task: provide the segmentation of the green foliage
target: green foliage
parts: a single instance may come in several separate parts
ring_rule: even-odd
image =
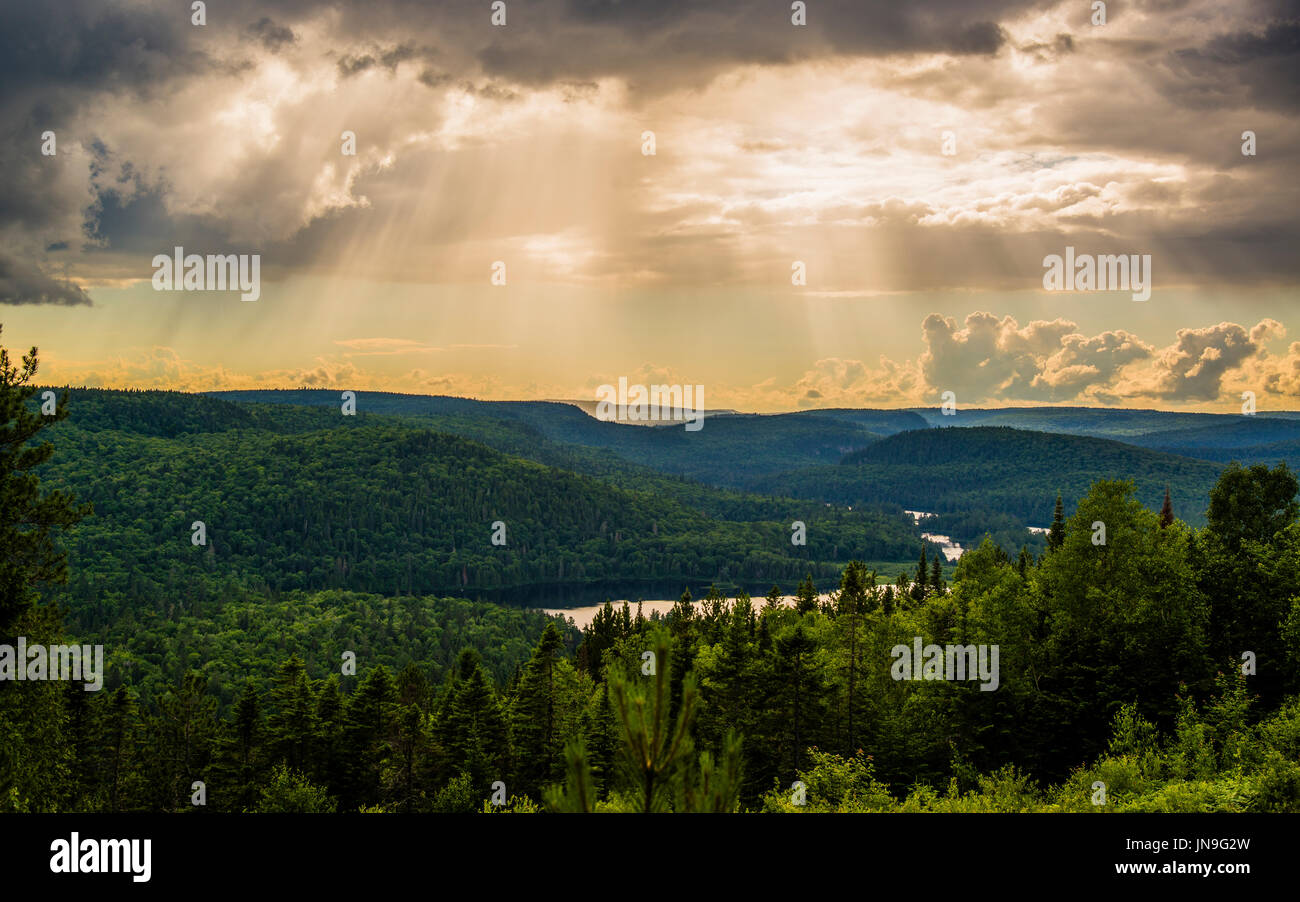
[[[940,513],[975,511],[1011,515],[1024,525],[1043,526],[1050,510],[1045,502],[1061,491],[1068,497],[1081,497],[1098,478],[1133,480],[1142,503],[1158,509],[1167,484],[1177,505],[1187,499],[1186,523],[1203,525],[1203,503],[1223,466],[1101,438],[1056,434],[999,427],[918,429],[893,435],[846,456],[839,466],[818,466],[753,480],[750,490],[848,505],[895,504],[908,509]],[[975,535],[956,535],[960,539],[979,538]]]
[[[277,765],[273,770],[258,802],[251,811],[255,813],[329,813],[335,810],[336,805],[321,787],[314,785],[303,775],[284,765]]]
[[[7,349],[0,347],[0,551],[0,640],[7,642],[16,634],[11,632],[15,622],[33,602],[38,584],[63,582],[66,578],[66,561],[54,540],[56,530],[72,527],[91,511],[90,505],[76,505],[71,494],[58,490],[42,493],[37,473],[51,458],[55,447],[49,442],[34,443],[42,431],[69,416],[67,392],[54,399],[54,412],[47,412],[43,401],[41,413],[31,409],[29,402],[39,390],[31,384],[39,365],[36,347],[23,357],[21,366],[11,362]]]
[[[641,470],[644,461],[690,469],[674,431],[595,424],[573,408],[434,400],[421,410],[396,395],[375,405],[402,420],[372,414],[339,424],[336,410],[137,393],[77,392],[87,411],[58,426],[59,454],[15,452],[0,476],[0,529],[17,530],[47,484],[76,486],[98,509],[69,536],[70,584],[59,590],[58,530],[76,519],[65,497],[5,575],[7,628],[46,643],[62,638],[61,614],[36,593],[67,606],[72,635],[107,646],[105,691],[48,682],[0,682],[0,809],[19,811],[187,811],[198,779],[214,811],[478,812],[585,811],[1300,811],[1300,535],[1293,478],[1287,468],[1229,468],[1211,491],[1207,526],[1156,515],[1131,481],[1092,478],[1039,557],[995,534],[974,543],[947,575],[901,516],[728,492]],[[927,464],[938,499],[995,498],[1013,476],[1037,510],[1080,476],[1055,438],[972,428],[882,439],[831,470],[853,477],[856,492],[877,492],[877,476]],[[694,604],[689,589],[665,619],[608,604],[582,633],[540,612],[414,592],[603,578],[609,575],[718,581]],[[894,649],[923,644],[1000,647],[998,690],[984,693],[978,682],[894,678]],[[763,452],[741,481],[769,466],[823,457],[827,443],[903,427],[890,417],[835,411],[774,421],[774,433],[799,442],[827,423],[834,428],[809,448]],[[1200,462],[1077,441],[1081,467],[1154,477],[1180,500],[1207,472]],[[35,447],[26,376],[10,366],[0,397],[24,448]],[[795,583],[795,604],[725,598],[725,580]],[[701,474],[755,433],[755,418],[722,418]],[[879,585],[860,548],[893,549],[901,589],[914,571],[915,595]],[[791,513],[815,523],[807,550],[789,545]],[[510,525],[507,547],[490,546],[487,525],[499,517]],[[188,543],[193,518],[209,523],[209,546]],[[344,651],[355,654],[356,674],[339,670]],[[506,805],[491,804],[497,784],[508,787]],[[1106,784],[1106,804],[1093,805],[1095,783]]]
[[[638,676],[615,672],[610,675],[610,694],[622,738],[618,756],[623,791],[609,809],[646,813],[670,811],[719,813],[734,810],[740,786],[741,739],[729,730],[719,757],[706,750],[696,756],[691,731],[697,708],[697,693],[694,675],[687,673],[681,681],[681,697],[675,716],[671,712],[671,640],[665,631],[658,629],[649,634],[651,673]],[[579,739],[566,747],[567,780],[563,788],[555,787],[547,793],[547,803],[554,811],[596,811],[597,795],[584,745]]]

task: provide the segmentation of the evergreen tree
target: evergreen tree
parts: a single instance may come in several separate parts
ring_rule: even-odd
[[[928,575],[928,564],[925,544],[923,542],[920,556],[914,577],[911,594],[914,600],[920,600],[924,598],[926,594]]]
[[[345,782],[338,799],[340,808],[345,811],[354,811],[363,806],[376,804],[381,801],[386,766],[391,755],[396,728],[396,686],[387,668],[380,666],[370,669],[355,692],[349,696],[344,707],[344,725],[341,749],[344,759]]]
[[[1065,535],[1064,509],[1061,494],[1057,494],[1052,523],[1047,536],[1047,545],[1049,553],[1058,549],[1064,544]]]
[[[557,690],[555,678],[555,665],[563,650],[563,639],[553,621],[549,622],[523,671],[511,708],[511,737],[518,764],[516,779],[520,791],[537,797],[541,788],[559,778],[563,769],[562,744],[557,723]]]
[[[624,603],[622,617],[615,610],[608,599],[596,613],[591,622],[583,631],[583,639],[579,649],[578,657],[579,667],[590,674],[596,679],[601,679],[603,675],[603,656],[606,651],[614,646],[617,641],[630,633],[631,625],[627,617],[628,607]]]
[[[1173,524],[1174,520],[1174,513],[1173,513],[1169,487],[1167,484],[1160,516],[1160,527],[1163,529]]]
[[[709,645],[717,642],[721,631],[725,623],[725,596],[716,586],[711,584],[702,605],[702,614],[699,621],[702,640]]]
[[[317,730],[314,701],[303,661],[295,655],[281,665],[270,693],[271,711],[267,719],[266,742],[268,758],[271,763],[281,762],[297,773],[305,773],[309,766],[313,743]]]
[[[136,785],[137,743],[139,724],[139,710],[124,685],[114,692],[107,712],[102,722],[99,745],[104,759],[104,766],[107,812],[130,810]]]
[[[1031,556],[1026,546],[1022,545],[1017,561],[1016,567],[1019,575],[1024,579],[1027,575],[1028,569],[1032,562]]]
[[[851,756],[857,747],[862,701],[859,694],[859,671],[861,667],[861,637],[864,615],[868,606],[868,582],[874,587],[874,574],[869,574],[859,561],[851,561],[845,568],[841,578],[836,625],[843,647],[844,661],[842,668],[845,678],[845,716],[844,753]]]
[[[54,414],[32,411],[27,403],[38,391],[31,383],[39,367],[36,347],[23,357],[21,367],[11,362],[7,349],[0,346],[0,550],[0,642],[12,644],[11,628],[33,600],[37,585],[66,582],[66,556],[54,540],[54,530],[71,528],[93,510],[90,505],[76,505],[71,494],[58,490],[42,494],[35,470],[51,459],[55,447],[50,442],[33,443],[42,430],[64,419],[69,415],[67,391],[57,399]]]
[[[425,716],[417,704],[404,703],[399,700],[394,720],[396,738],[393,744],[394,767],[384,793],[391,799],[396,810],[407,813],[424,809],[426,799],[425,788],[429,751],[429,734]]]
[[[700,739],[707,746],[720,750],[723,738],[730,728],[745,732],[751,730],[752,695],[753,683],[750,672],[753,648],[750,631],[753,601],[743,593],[732,606],[725,631],[715,650],[714,664],[701,686]]]
[[[660,664],[652,676],[629,676],[617,671],[610,676],[610,690],[621,733],[620,761],[625,785],[629,788],[630,809],[639,812],[723,812],[735,810],[740,786],[740,740],[733,732],[725,738],[723,755],[716,759],[709,751],[696,755],[691,733],[698,702],[694,674],[686,674],[681,678],[682,698],[677,716],[667,714],[672,679],[668,636],[656,633],[653,651]],[[547,791],[546,802],[555,811],[595,811],[596,792],[584,743],[579,738],[567,745],[568,777],[565,784]]]
[[[811,574],[807,574],[804,579],[798,586],[795,596],[796,600],[796,609],[801,615],[818,609],[818,593],[812,579]]]
[[[776,641],[773,681],[768,694],[773,703],[772,712],[777,721],[769,732],[778,738],[781,750],[780,764],[782,772],[792,779],[794,774],[803,769],[807,761],[807,747],[820,741],[821,726],[825,715],[826,689],[822,668],[818,661],[816,644],[801,625],[797,625],[792,634]]]
[[[617,747],[617,726],[609,692],[609,683],[601,683],[594,711],[585,734],[585,748],[590,749],[590,760],[593,781],[598,798],[605,798],[614,784],[614,766]]]
[[[226,722],[217,746],[216,784],[209,787],[209,804],[223,811],[239,812],[253,807],[260,796],[260,746],[263,729],[259,696],[252,682],[246,682],[230,713],[230,720]]]
[[[462,673],[447,715],[449,739],[448,762],[452,774],[468,773],[474,790],[486,796],[491,783],[500,780],[505,781],[512,773],[508,723],[496,694],[479,664],[477,654],[462,657]]]
[[[696,611],[689,588],[686,588],[674,606],[669,612],[666,619],[671,633],[674,638],[688,638],[693,635],[696,618]]]
[[[765,609],[779,607],[781,604],[781,589],[774,583],[765,598]]]
[[[192,783],[197,780],[209,783],[208,765],[217,731],[216,699],[206,694],[206,682],[200,673],[190,671],[159,701],[159,716],[153,720],[154,728],[148,759],[152,776],[148,782],[152,797],[152,807],[158,810],[185,810],[191,806]]]
[[[332,796],[336,797],[345,790],[347,779],[347,763],[343,748],[345,728],[345,715],[343,698],[339,686],[338,674],[331,674],[317,689],[315,700],[315,734],[313,738],[314,752],[308,776],[316,783],[322,784]]]

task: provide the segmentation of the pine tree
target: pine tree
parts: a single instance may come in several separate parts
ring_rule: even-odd
[[[764,608],[775,608],[781,606],[781,591],[777,585],[774,584],[766,595]]]
[[[385,794],[391,798],[397,810],[406,813],[425,808],[425,776],[427,772],[429,737],[425,716],[417,704],[399,702],[394,719],[396,736],[393,746],[395,765],[389,785],[385,787]]]
[[[38,391],[31,383],[38,369],[38,355],[35,346],[22,359],[22,367],[12,364],[7,350],[0,346],[0,550],[0,641],[11,644],[11,629],[21,614],[32,604],[38,584],[66,582],[66,556],[56,543],[53,530],[70,528],[93,510],[89,504],[77,506],[69,493],[57,490],[42,494],[35,470],[50,459],[55,449],[50,442],[33,443],[41,431],[69,416],[67,391],[57,399],[54,414],[32,411],[27,403]]]
[[[774,732],[780,739],[782,772],[791,775],[802,770],[807,760],[807,746],[816,744],[820,736],[820,729],[825,713],[826,687],[821,666],[816,659],[817,645],[806,633],[802,625],[798,625],[790,636],[777,640],[775,647],[776,660],[769,696],[773,701],[772,713],[779,720]]]
[[[917,600],[924,598],[926,594],[928,575],[928,564],[925,544],[923,543],[919,560],[913,582],[912,591],[912,597]]]
[[[99,733],[99,745],[104,759],[104,768],[107,810],[113,812],[129,810],[136,781],[133,777],[137,754],[137,740],[139,725],[139,710],[124,685],[114,692]]]
[[[609,685],[606,681],[601,687],[596,705],[585,734],[585,747],[590,750],[590,760],[593,781],[599,798],[605,798],[614,786],[614,766],[617,747],[617,726],[609,692]]]
[[[718,641],[721,630],[725,623],[725,595],[715,585],[711,584],[702,605],[702,615],[699,619],[703,641],[710,645]]]
[[[449,734],[448,762],[452,775],[468,773],[475,791],[482,790],[485,796],[490,783],[510,777],[512,755],[509,740],[508,722],[495,692],[481,668],[476,653],[462,656],[462,675],[446,715]]]
[[[241,812],[254,806],[259,797],[260,744],[263,730],[258,693],[251,682],[246,682],[232,709],[229,722],[225,723],[218,745],[215,787],[210,787],[209,804],[223,811]]]
[[[942,593],[944,586],[942,576],[941,554],[936,554],[932,561],[930,580],[930,585],[936,593]]]
[[[345,789],[347,776],[347,764],[342,747],[345,728],[345,717],[343,697],[340,691],[338,674],[331,674],[317,690],[315,700],[315,734],[313,738],[313,752],[309,774],[313,782],[323,785],[332,796],[338,797]]]
[[[153,721],[154,727],[148,760],[151,774],[150,789],[153,795],[153,807],[158,810],[185,810],[190,807],[191,786],[194,780],[210,781],[207,770],[217,729],[216,699],[206,694],[206,682],[200,673],[190,671],[183,676],[179,686],[171,688],[158,703],[159,714]]]
[[[863,616],[867,607],[868,593],[867,589],[868,577],[864,566],[859,561],[851,561],[845,568],[841,578],[836,625],[845,649],[845,713],[846,729],[844,751],[850,757],[857,746],[860,700],[858,693],[858,679],[860,664],[860,636],[863,626]],[[874,587],[874,573],[870,578]]]
[[[1174,513],[1173,513],[1169,487],[1167,484],[1160,516],[1160,528],[1164,529],[1173,524],[1174,520]]]
[[[341,749],[344,761],[345,784],[339,794],[340,810],[355,811],[360,807],[380,803],[386,765],[391,754],[395,731],[396,686],[386,667],[378,666],[370,669],[355,692],[350,695],[344,707],[344,725]]]
[[[1061,495],[1058,493],[1056,500],[1052,523],[1047,536],[1048,553],[1058,550],[1064,544],[1065,538],[1064,509]]]
[[[541,788],[559,777],[563,768],[562,745],[557,725],[555,665],[563,650],[563,638],[552,621],[547,623],[533,654],[524,669],[512,704],[510,725],[512,742],[518,763],[516,778],[520,791],[536,797]]]
[[[282,762],[295,772],[306,773],[316,731],[314,701],[303,661],[295,655],[280,666],[270,693],[272,709],[267,721],[266,746],[270,763]]]
[[[818,594],[810,573],[804,579],[799,585],[796,592],[796,609],[801,615],[817,610],[818,604]]]
[[[613,647],[618,640],[626,636],[630,631],[630,624],[626,621],[627,605],[623,607],[624,615],[621,619],[614,610],[610,601],[606,600],[588,625],[583,630],[583,639],[578,652],[578,663],[580,668],[589,673],[598,681],[603,675],[603,656],[605,651]]]
[[[905,607],[904,600],[910,593],[910,581],[907,572],[900,571],[896,578],[895,584],[895,594],[896,600],[900,605]]]
[[[657,631],[652,650],[659,664],[653,676],[610,674],[610,691],[621,734],[620,761],[625,783],[630,788],[631,809],[640,812],[723,812],[735,810],[740,786],[740,739],[732,732],[725,737],[723,754],[717,759],[707,751],[696,756],[691,733],[698,700],[694,674],[687,673],[681,678],[682,694],[679,712],[674,716],[667,714],[672,678],[668,635]],[[566,745],[567,783],[546,791],[546,804],[555,811],[594,811],[597,796],[589,757],[581,738]]]
[[[700,716],[700,740],[708,746],[720,748],[722,739],[729,727],[745,732],[750,728],[752,679],[749,671],[752,654],[750,631],[752,603],[748,596],[743,594],[732,606],[721,641],[715,649],[716,657],[707,682],[701,690],[703,704]]]
[[[686,588],[669,614],[667,619],[674,636],[689,635],[695,619],[695,609],[690,591]]]

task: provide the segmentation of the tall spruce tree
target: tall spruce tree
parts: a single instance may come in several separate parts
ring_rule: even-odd
[[[789,636],[777,639],[774,650],[775,660],[768,696],[772,701],[771,711],[777,722],[771,732],[777,736],[782,752],[780,760],[781,771],[791,779],[808,763],[807,748],[820,742],[825,713],[827,688],[822,667],[817,658],[817,645],[800,623]]]
[[[849,562],[842,574],[835,622],[843,650],[843,670],[845,680],[844,713],[845,729],[843,749],[845,754],[851,756],[857,747],[862,703],[859,687],[859,673],[861,666],[863,622],[868,606],[868,581],[874,589],[874,574],[868,574],[864,565],[855,560]]]
[[[396,686],[387,668],[379,665],[370,669],[345,704],[342,748],[345,764],[345,784],[338,796],[341,811],[354,811],[361,807],[381,803],[385,768],[391,756],[396,730]]]
[[[799,583],[796,593],[796,609],[801,615],[818,609],[818,593],[810,573]]]
[[[305,773],[308,767],[316,731],[315,704],[304,662],[295,655],[282,664],[277,673],[270,693],[271,709],[266,726],[266,746],[270,763],[282,762],[295,772]]]
[[[913,599],[918,600],[923,599],[926,595],[929,576],[927,556],[925,544],[923,542],[920,556],[914,576],[911,592]]]
[[[260,796],[259,788],[261,755],[260,751],[263,729],[260,700],[257,690],[251,682],[246,682],[230,712],[230,719],[224,725],[217,745],[215,785],[211,787],[209,804],[220,811],[241,812],[254,806]]]
[[[517,761],[516,781],[520,791],[538,798],[541,788],[559,778],[563,770],[562,743],[557,722],[557,690],[555,676],[555,666],[563,651],[563,638],[551,620],[546,625],[531,658],[525,666],[511,705],[510,718],[511,738]]]
[[[470,775],[472,789],[486,797],[491,783],[499,780],[505,781],[512,773],[512,752],[510,747],[508,722],[496,693],[484,672],[476,654],[462,657],[462,675],[447,713],[451,747],[447,750],[452,775],[463,773]]]
[[[1061,493],[1057,494],[1052,523],[1047,535],[1047,546],[1048,552],[1057,551],[1065,542],[1065,531],[1064,508]]]

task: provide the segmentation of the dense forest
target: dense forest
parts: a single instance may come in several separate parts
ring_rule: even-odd
[[[912,579],[881,585],[857,549],[899,518],[845,508],[836,524],[835,591],[822,598],[809,562],[790,552],[786,524],[719,520],[665,498],[505,454],[478,441],[425,428],[345,419],[329,428],[254,406],[127,405],[80,421],[68,394],[47,414],[32,384],[36,358],[17,366],[0,355],[0,644],[102,642],[109,672],[99,693],[74,682],[0,680],[0,809],[14,811],[466,812],[475,811],[1300,811],[1300,486],[1286,465],[1224,468],[1197,513],[1147,507],[1130,480],[1099,478],[1059,507],[1039,555],[984,541],[947,571],[900,525],[900,540],[917,561]],[[515,541],[569,567],[614,568],[633,558],[724,562],[747,542],[771,542],[771,592],[729,604],[717,588],[661,617],[610,604],[581,633],[547,615],[428,591],[489,554],[488,524],[504,510]],[[996,689],[974,680],[898,679],[895,650],[915,643],[999,649]],[[209,545],[191,544],[191,521],[207,517]],[[527,557],[491,571],[531,577]],[[456,537],[457,569],[434,542]],[[573,534],[545,535],[569,519]],[[1050,512],[1055,489],[1037,499]]]
[[[250,593],[347,589],[365,593],[424,595],[549,584],[625,581],[762,586],[811,574],[823,584],[833,584],[845,560],[910,561],[922,544],[901,510],[857,509],[715,489],[661,475],[648,479],[615,470],[604,479],[506,454],[474,440],[380,417],[288,408],[247,408],[220,401],[156,393],[85,393],[72,396],[70,417],[55,427],[61,453],[39,469],[42,477],[93,504],[94,512],[65,540],[73,574],[64,596],[81,623],[94,629],[117,620],[129,608],[204,610],[238,586]],[[806,545],[790,541],[795,520],[808,524]],[[194,523],[202,523],[202,544],[195,544]]]
[[[973,512],[1011,516],[1023,525],[1046,526],[1051,500],[1059,491],[1072,500],[1081,496],[1097,478],[1127,478],[1135,482],[1140,501],[1158,507],[1167,488],[1175,498],[1186,502],[1183,517],[1193,525],[1204,525],[1204,502],[1223,465],[1093,437],[1018,430],[1007,427],[972,427],[968,428],[936,428],[898,433],[847,455],[835,466],[810,467],[764,478],[755,484],[756,490],[799,497],[813,497],[843,505],[897,504],[906,508],[940,513]]]

